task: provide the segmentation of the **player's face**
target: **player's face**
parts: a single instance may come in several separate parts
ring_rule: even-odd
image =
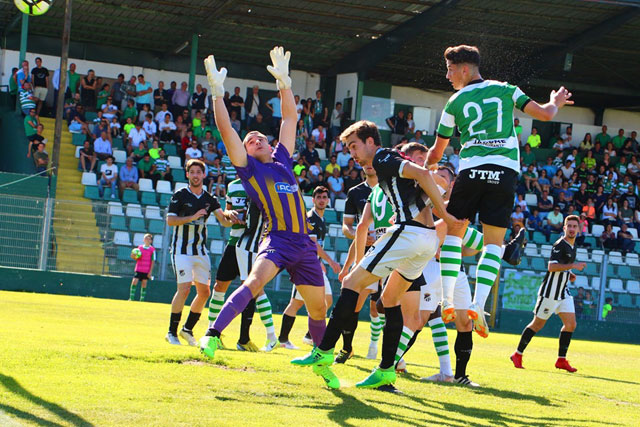
[[[202,186],[202,182],[204,178],[204,173],[199,166],[192,166],[187,172],[187,177],[189,181],[190,186],[197,188]]]
[[[150,246],[152,243],[152,238],[150,237],[145,237],[144,240],[144,242],[146,246]]]
[[[444,188],[447,189],[451,186],[451,178],[450,173],[445,170],[438,170],[436,174],[436,176],[437,176],[443,180],[439,180],[436,182]],[[444,184],[446,185],[441,185]]]
[[[565,234],[568,238],[573,239],[577,236],[579,229],[579,227],[578,222],[574,221],[568,221],[564,226],[564,230]]]
[[[450,82],[455,90],[458,90],[463,88],[465,84],[464,81],[465,72],[465,68],[464,64],[453,64],[448,60],[446,61],[447,67],[447,72],[446,77]]]
[[[376,175],[375,169],[370,165],[366,165],[368,166],[364,166],[363,168],[365,175],[371,177]]]
[[[425,164],[427,153],[424,153],[419,150],[414,150],[409,157],[413,162],[421,166]]]
[[[356,133],[353,133],[347,138],[346,143],[349,149],[352,158],[359,164],[360,164],[363,168],[368,165],[370,166],[376,150],[378,148],[373,142],[372,138],[367,138],[367,142],[363,142],[362,140],[357,137]]]
[[[247,154],[259,160],[264,161],[270,157],[272,149],[268,142],[267,138],[262,134],[258,132],[251,132],[246,136],[245,143],[245,147]]]
[[[327,193],[320,193],[313,197],[313,203],[315,208],[319,210],[324,210],[328,206],[330,199]]]

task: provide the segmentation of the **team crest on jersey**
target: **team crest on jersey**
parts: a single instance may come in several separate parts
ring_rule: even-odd
[[[180,276],[184,276],[185,274],[185,270],[179,270],[179,274]]]
[[[431,300],[431,295],[429,293],[425,293],[424,296],[425,303],[426,302],[430,302]]]
[[[486,181],[491,184],[500,184],[500,177],[505,171],[494,171],[486,170],[470,169],[469,179],[478,179]]]
[[[275,191],[278,193],[287,193],[291,194],[299,192],[298,191],[298,185],[296,184],[290,184],[282,182],[278,182],[274,184],[275,186]]]

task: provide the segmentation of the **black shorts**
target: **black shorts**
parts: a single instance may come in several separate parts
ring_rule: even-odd
[[[237,261],[236,252],[236,246],[227,244],[225,248],[224,252],[217,269],[216,276],[216,281],[231,281],[237,278],[240,274]]]
[[[514,204],[515,192],[520,174],[512,169],[495,165],[484,165],[467,169],[460,172],[455,181],[448,206],[447,211],[458,219],[467,219],[474,222],[477,212],[481,222],[488,225],[505,228],[509,227],[511,223],[510,219]]]
[[[382,290],[382,286],[381,281],[378,281],[378,286],[377,291],[371,294],[370,295],[371,301],[376,302],[378,301],[381,295]]]
[[[410,287],[407,290],[407,292],[416,291],[420,292],[419,291],[421,290],[421,286],[426,285],[426,281],[423,274],[422,273],[419,277],[412,282]]]
[[[149,280],[148,275],[148,273],[138,272],[136,271],[134,274],[134,278],[140,280]]]

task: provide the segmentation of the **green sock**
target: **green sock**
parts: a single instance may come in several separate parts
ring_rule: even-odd
[[[130,289],[130,299],[133,300],[134,300],[135,297],[137,284],[133,284],[132,282]]]
[[[371,342],[377,342],[381,334],[384,324],[384,315],[380,314],[378,317],[370,316],[371,320],[370,326],[371,334]]]
[[[479,251],[481,251],[484,245],[483,234],[475,229],[470,227],[468,227],[462,239],[462,243],[465,247]]]
[[[428,321],[428,324],[431,329],[434,346],[440,362],[440,372],[448,376],[453,376],[453,374],[449,352],[449,347],[447,330],[441,318],[439,317]]]
[[[502,250],[500,246],[494,245],[486,245],[480,258],[476,272],[476,287],[473,302],[477,303],[479,307],[483,309],[492,287],[499,273],[501,261]]]
[[[276,337],[272,314],[272,308],[269,300],[266,294],[262,294],[256,298],[256,309],[260,316],[262,322],[266,328],[267,336],[270,341],[274,341],[277,337]]]
[[[141,292],[140,301],[144,301],[146,293],[146,287],[142,287],[141,290]]]
[[[461,264],[461,251],[462,239],[456,236],[447,235],[441,248],[440,263],[443,294],[443,301],[453,305],[453,296],[455,285]]]
[[[398,363],[406,351],[407,350],[407,346],[412,337],[413,337],[414,333],[409,327],[403,326],[403,328],[398,345],[397,352],[396,351],[394,366]]]
[[[224,304],[225,292],[214,291],[211,299],[209,303],[208,317],[209,319],[209,327],[212,327],[213,322],[217,319],[218,313],[219,315],[221,309]]]

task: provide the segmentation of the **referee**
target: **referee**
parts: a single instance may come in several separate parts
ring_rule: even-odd
[[[550,316],[555,313],[560,317],[563,323],[559,339],[559,345],[558,358],[554,367],[575,373],[577,369],[572,367],[566,358],[566,354],[571,340],[572,334],[576,327],[576,321],[573,297],[569,293],[567,286],[568,281],[574,282],[576,278],[571,269],[583,270],[587,264],[583,262],[575,263],[576,255],[575,239],[579,230],[579,217],[575,215],[570,215],[565,218],[563,227],[564,235],[553,245],[550,259],[548,265],[548,270],[539,289],[537,302],[533,311],[534,317],[523,332],[516,352],[510,356],[516,368],[522,368],[522,354],[534,335],[541,330]]]

